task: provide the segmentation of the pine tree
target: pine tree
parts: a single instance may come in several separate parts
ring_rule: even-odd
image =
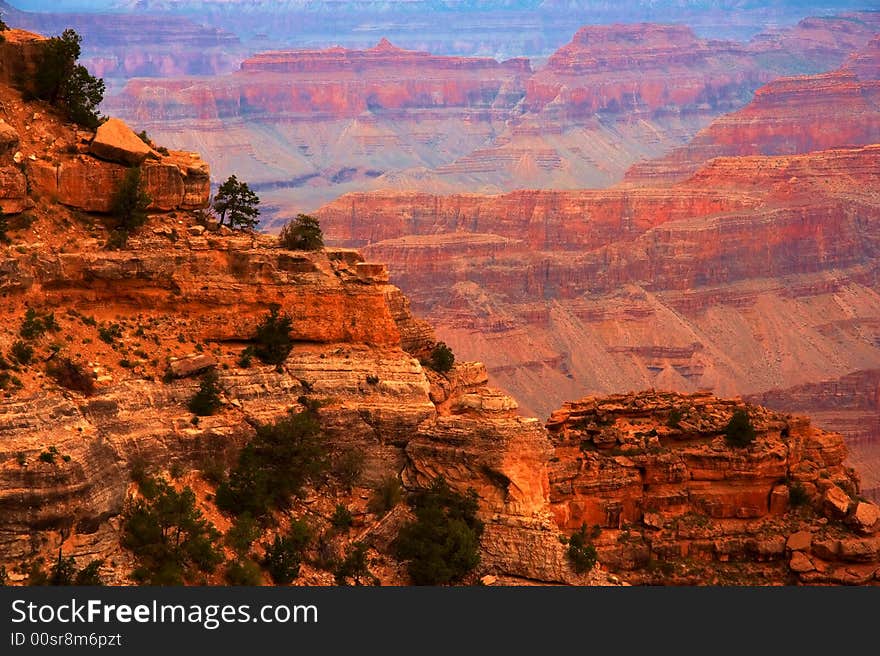
[[[234,229],[254,229],[259,221],[258,216],[260,212],[258,208],[260,201],[259,197],[251,190],[246,182],[239,182],[235,175],[231,175],[220,187],[213,203],[213,209],[219,215],[220,223]]]

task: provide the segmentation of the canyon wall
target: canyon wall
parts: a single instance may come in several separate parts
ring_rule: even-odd
[[[273,229],[300,211],[309,211],[345,192],[379,189],[416,190],[432,193],[494,193],[524,188],[574,189],[615,184],[635,162],[657,158],[686,143],[712,120],[749,102],[756,88],[782,74],[831,70],[873,37],[880,24],[871,13],[848,18],[803,23],[746,43],[699,38],[687,27],[651,24],[586,26],[541,66],[524,60],[442,56],[394,47],[386,39],[365,50],[340,48],[271,51],[247,58],[236,73],[213,78],[135,79],[106,102],[107,109],[176,148],[200,151],[210,159],[218,179],[234,173],[256,185],[267,204],[266,226]]]

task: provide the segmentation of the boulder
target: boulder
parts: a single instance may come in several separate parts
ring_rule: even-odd
[[[867,502],[859,502],[852,516],[851,521],[856,530],[864,534],[871,534],[880,530],[880,508],[875,504]]]
[[[792,551],[804,551],[809,549],[812,541],[812,534],[808,531],[800,531],[790,535],[786,543],[786,547]]]
[[[826,491],[823,498],[823,504],[826,511],[832,515],[840,517],[846,515],[849,509],[851,502],[850,497],[842,490],[838,486],[833,486]]]
[[[815,567],[812,561],[806,554],[801,551],[796,551],[792,556],[789,566],[793,571],[798,573],[807,572],[815,570]]]
[[[114,118],[110,118],[98,128],[95,137],[90,146],[90,152],[97,157],[114,162],[135,166],[139,165],[152,153],[152,149],[142,140],[121,120]]]
[[[169,364],[169,368],[172,375],[176,378],[185,378],[197,375],[217,365],[217,360],[213,356],[206,354],[193,354],[180,358],[172,359]]]
[[[6,123],[0,122],[0,155],[4,154],[16,147],[19,143],[20,139],[17,131],[13,127]]]

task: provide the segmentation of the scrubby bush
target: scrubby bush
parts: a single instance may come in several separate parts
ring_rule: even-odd
[[[677,408],[672,408],[669,413],[669,415],[666,423],[668,427],[676,429],[680,427],[680,423],[683,417],[682,411]]]
[[[60,330],[53,312],[45,313],[39,313],[33,308],[28,308],[19,330],[19,334],[23,339],[30,340],[34,340],[43,336],[46,332]]]
[[[580,529],[569,538],[568,545],[567,556],[574,570],[578,573],[585,573],[591,571],[596,564],[598,555],[595,547],[592,543],[592,535],[587,535],[587,528],[586,524],[582,524]]]
[[[345,532],[352,526],[353,520],[352,514],[344,504],[338,504],[335,509],[330,521],[333,528],[339,531]]]
[[[259,565],[249,558],[237,558],[228,564],[225,574],[226,583],[232,586],[257,586],[262,584],[262,577]]]
[[[19,339],[12,344],[10,351],[11,357],[18,363],[22,365],[27,365],[31,363],[34,355],[34,348]]]
[[[279,365],[284,362],[292,349],[293,343],[290,334],[292,326],[292,320],[288,315],[280,312],[280,306],[272,303],[269,307],[269,313],[259,325],[254,338],[253,352],[263,363]]]
[[[8,219],[4,215],[0,214],[0,244],[7,244],[11,243],[11,240],[7,234],[7,232],[9,229]]]
[[[438,342],[432,350],[430,356],[427,361],[427,366],[440,373],[445,373],[451,370],[454,364],[455,358],[451,349],[443,342]]]
[[[477,504],[477,493],[471,489],[464,496],[452,490],[440,476],[430,488],[413,494],[409,502],[417,520],[403,526],[395,542],[398,559],[407,562],[409,575],[414,585],[436,585],[453,583],[459,581],[479,564],[479,543],[483,530],[483,523],[476,518]]]
[[[47,375],[61,386],[88,396],[92,395],[95,391],[95,384],[94,377],[85,370],[83,366],[75,362],[68,357],[55,357],[47,363],[46,370]]]
[[[725,438],[728,444],[734,447],[741,448],[746,447],[754,441],[756,436],[756,432],[752,424],[748,413],[743,409],[737,409],[733,414],[725,429]]]
[[[274,583],[285,585],[288,584],[298,577],[304,552],[312,538],[312,531],[306,523],[300,520],[294,520],[287,534],[283,537],[276,535],[273,542],[264,544],[265,554],[263,563]]]
[[[352,584],[357,586],[368,585],[379,585],[379,579],[369,571],[369,561],[367,557],[367,545],[361,542],[357,542],[350,545],[344,559],[338,563],[334,570],[334,576],[337,585],[347,585]]]
[[[219,384],[219,377],[216,371],[212,368],[207,371],[202,377],[198,391],[194,395],[190,400],[188,404],[188,409],[194,414],[198,416],[210,416],[216,413],[222,407],[222,402],[220,398],[220,394],[222,390]]]
[[[336,459],[333,465],[333,471],[341,483],[349,490],[357,484],[361,477],[364,466],[364,454],[359,450],[351,448],[346,450],[340,455]]]
[[[281,247],[291,250],[298,250],[313,251],[322,249],[324,245],[322,231],[317,218],[303,214],[298,214],[295,218],[283,226],[279,235],[279,243]]]
[[[379,515],[385,514],[403,500],[403,494],[400,482],[397,476],[388,476],[382,480],[379,486],[375,489],[368,502],[368,510],[373,513]]]
[[[259,525],[249,512],[245,512],[236,518],[232,526],[226,534],[225,541],[240,557],[246,556],[250,551],[252,544],[259,536],[261,531]]]
[[[195,504],[195,494],[188,486],[178,493],[166,480],[149,478],[140,488],[144,498],[129,499],[123,514],[123,528],[122,545],[133,552],[140,564],[132,575],[139,581],[153,585],[178,585],[192,580],[198,572],[212,572],[224,559],[216,545],[222,534],[205,518]]]
[[[311,412],[290,413],[271,424],[265,424],[257,427],[255,437],[242,449],[236,466],[230,473],[229,478],[218,487],[216,497],[218,508],[237,515],[247,511],[255,517],[262,517],[275,508],[282,508],[287,506],[291,496],[300,494],[306,483],[315,480],[328,469],[329,461],[320,427]]]

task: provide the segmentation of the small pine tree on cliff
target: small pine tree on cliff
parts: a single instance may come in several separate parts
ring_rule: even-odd
[[[324,245],[322,232],[318,219],[304,214],[298,214],[296,218],[286,224],[282,229],[279,236],[279,242],[282,247],[291,250],[300,250],[313,251],[322,249]]]
[[[111,226],[115,232],[111,243],[116,246],[124,246],[130,233],[145,223],[147,219],[147,209],[151,200],[142,187],[141,170],[138,166],[127,170],[125,176],[112,197],[111,208]]]
[[[213,209],[218,214],[220,225],[226,225],[234,229],[254,229],[259,221],[258,216],[260,212],[258,208],[260,201],[259,197],[251,190],[246,182],[239,182],[235,175],[231,175],[220,187],[213,202]]]
[[[484,524],[476,517],[477,507],[477,495],[472,489],[465,496],[452,490],[441,476],[433,483],[431,488],[414,493],[409,502],[417,521],[406,524],[400,529],[396,543],[397,557],[408,564],[408,571],[414,585],[440,585],[457,582],[480,563],[479,544]]]
[[[96,128],[101,120],[97,110],[102,101],[105,88],[103,80],[90,75],[85,67],[76,63],[80,55],[82,38],[75,30],[67,29],[59,36],[50,38],[46,44],[36,69],[34,80],[36,96],[64,110],[72,121],[89,128]]]
[[[9,30],[9,28],[7,24],[3,21],[2,16],[2,12],[0,12],[0,32]]]

